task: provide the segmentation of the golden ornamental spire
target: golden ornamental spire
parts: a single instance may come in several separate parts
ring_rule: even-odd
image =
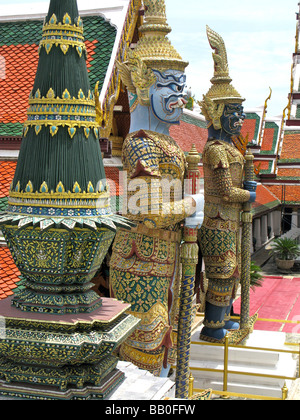
[[[171,31],[171,27],[167,24],[165,0],[144,0],[145,12],[145,20],[143,25],[139,29],[142,36],[138,42],[137,47],[134,51],[134,55],[145,63],[149,68],[163,71],[171,69],[184,71],[188,64],[187,62],[183,61],[181,56],[172,45],[167,36]]]
[[[206,25],[208,41],[211,47],[215,52],[212,54],[214,62],[214,76],[210,81],[214,84],[223,83],[231,83],[232,80],[229,75],[229,71],[227,55],[225,44],[221,36],[215,32],[210,28]]]
[[[165,1],[155,0],[144,0],[145,12],[145,21],[143,25],[139,29],[141,33],[149,33],[157,31],[162,32],[167,34],[171,32],[171,27],[167,23],[166,12],[166,8]]]
[[[167,36],[171,31],[171,27],[167,24],[165,0],[144,0],[145,12],[145,19],[143,24],[139,29],[141,36],[134,51],[127,47],[126,55],[127,59],[124,63],[117,62],[117,66],[122,80],[129,92],[138,96],[141,105],[149,105],[149,89],[155,82],[156,78],[152,70],[157,70],[163,72],[167,70],[176,70],[184,72],[189,62],[185,62],[173,46]]]

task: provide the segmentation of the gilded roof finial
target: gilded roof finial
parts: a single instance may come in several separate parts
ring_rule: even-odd
[[[211,47],[215,52],[212,54],[214,62],[214,76],[211,80],[212,84],[223,83],[231,83],[232,80],[229,75],[229,71],[227,55],[225,44],[222,37],[207,26],[207,35],[209,43]]]
[[[171,31],[171,27],[167,24],[165,0],[144,0],[145,12],[145,20],[143,25],[139,29],[142,36],[138,42],[137,47],[134,51],[134,55],[143,61],[149,68],[163,71],[171,69],[184,71],[188,64],[187,62],[183,61],[181,56],[172,45],[167,36]]]

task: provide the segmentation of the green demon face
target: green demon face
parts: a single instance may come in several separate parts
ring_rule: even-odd
[[[243,123],[246,116],[245,117],[243,106],[240,104],[226,104],[224,110],[223,114],[221,118],[222,129],[228,134],[231,136],[237,136],[240,134]]]

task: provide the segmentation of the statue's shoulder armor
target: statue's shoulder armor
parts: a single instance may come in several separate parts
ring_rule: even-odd
[[[226,142],[218,140],[212,140],[208,141],[205,147],[203,155],[203,162],[212,166],[213,169],[227,169],[233,164],[237,163],[243,166],[244,162],[243,156],[238,149],[234,146]]]
[[[159,164],[161,151],[154,140],[145,132],[141,130],[141,131],[129,134],[126,138],[123,145],[122,158],[124,167],[129,173],[131,178],[144,175],[145,176],[160,176]]]
[[[206,144],[206,145],[203,152],[203,163],[209,165],[214,169],[227,169],[229,168],[229,164],[227,156],[226,145],[222,142],[218,140],[209,140]]]

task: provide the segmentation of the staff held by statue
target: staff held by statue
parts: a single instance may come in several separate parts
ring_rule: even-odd
[[[241,250],[241,305],[240,326],[241,330],[252,328],[251,326],[256,321],[257,315],[255,315],[250,320],[250,288],[251,266],[251,249],[252,227],[252,213],[251,215],[252,202],[250,201],[243,204],[242,223]],[[247,147],[249,143],[249,136],[243,137],[243,135],[239,135],[238,137],[233,138],[233,143],[240,151],[244,156],[245,160],[244,171],[244,186],[251,194],[255,194],[256,190],[255,174],[257,171],[254,165],[254,157],[250,149]]]
[[[250,316],[250,283],[251,261],[251,242],[252,224],[251,203],[249,202],[244,203],[242,217],[242,241],[241,248],[242,254],[241,292],[241,310],[240,329],[248,328]],[[244,183],[248,185],[248,191],[252,187],[254,192],[255,187],[254,174],[254,166],[253,162],[254,158],[250,150],[247,150],[245,157],[245,172]]]
[[[176,378],[176,398],[188,399],[190,372],[189,365],[193,307],[193,301],[195,281],[196,269],[198,262],[198,255],[199,249],[197,241],[198,227],[203,223],[203,212],[200,211],[193,217],[187,219],[183,231],[183,243],[181,247],[182,277],[178,329],[177,363]],[[185,195],[192,195],[195,200],[202,200],[202,208],[204,203],[202,195],[198,194],[200,187],[200,173],[198,167],[200,160],[200,156],[194,144],[187,158],[188,169],[186,174]]]

